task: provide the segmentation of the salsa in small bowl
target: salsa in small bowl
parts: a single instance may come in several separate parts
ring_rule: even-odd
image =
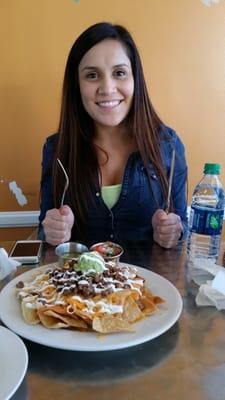
[[[95,244],[91,246],[90,251],[96,251],[103,257],[105,261],[109,261],[113,260],[117,262],[120,258],[124,251],[122,247],[119,245],[110,241],[105,241],[107,242],[102,242]]]

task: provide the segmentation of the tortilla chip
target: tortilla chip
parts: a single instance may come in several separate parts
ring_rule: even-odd
[[[73,297],[68,297],[67,299],[67,303],[71,305],[76,312],[79,310],[85,310],[87,308],[85,303],[77,299],[78,298],[74,299]]]
[[[51,310],[59,314],[66,315],[68,315],[67,310],[68,305],[67,307],[67,305],[55,304],[56,305],[51,305],[51,308],[46,308],[46,311],[50,309]]]
[[[157,296],[153,296],[154,305],[155,303],[156,305],[159,304],[165,303],[165,299],[164,301],[161,297]]]
[[[84,321],[90,326],[92,326],[92,321],[94,317],[94,314],[89,314],[89,312],[88,311],[76,310],[76,314],[75,314],[76,316],[81,318]],[[72,318],[72,315],[71,316]]]
[[[142,291],[143,296],[144,296],[152,301],[153,301],[154,304],[160,304],[165,302],[165,300],[158,296],[153,295],[151,291],[146,289],[143,289],[143,293]]]
[[[69,326],[69,325],[59,320],[59,318],[54,318],[56,317],[46,315],[44,310],[38,310],[38,315],[42,324],[47,328],[53,329],[64,328],[68,328]]]
[[[124,290],[123,290],[115,292],[109,294],[104,298],[107,303],[113,305],[123,305],[127,296],[129,296],[131,291],[126,289]]]
[[[29,298],[30,299],[29,302],[27,297],[21,303],[22,314],[24,319],[28,324],[35,325],[39,323],[40,321],[40,319],[38,315],[37,310],[34,305],[35,303],[35,299],[33,298]]]
[[[44,315],[47,316],[53,317],[63,322],[69,326],[70,327],[74,327],[82,329],[87,329],[87,325],[83,320],[76,317],[64,316],[53,311],[54,310],[49,309],[49,310],[44,311]]]
[[[122,317],[125,320],[131,323],[133,323],[145,317],[145,316],[140,309],[134,299],[130,296],[131,297],[127,297],[124,304],[124,311]]]
[[[92,327],[93,330],[104,334],[109,333],[121,331],[126,331],[133,332],[133,329],[129,323],[121,318],[117,317],[113,317],[110,315],[105,315],[101,317],[94,317]]]
[[[54,286],[48,285],[43,291],[42,293],[45,298],[52,298],[56,293],[56,288]]]
[[[145,315],[149,315],[153,313],[157,310],[157,308],[153,301],[149,298],[142,296],[139,301],[141,305],[141,309],[144,314]]]

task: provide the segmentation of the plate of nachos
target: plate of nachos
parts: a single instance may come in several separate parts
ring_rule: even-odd
[[[75,264],[66,263],[62,268],[55,264],[46,265],[23,273],[8,283],[0,293],[0,317],[4,324],[21,336],[34,342],[48,346],[67,350],[88,351],[100,351],[120,349],[136,345],[150,340],[160,335],[169,329],[178,319],[182,310],[182,300],[178,291],[168,280],[153,272],[143,268],[123,263],[107,262],[96,252],[88,252],[82,254]]]

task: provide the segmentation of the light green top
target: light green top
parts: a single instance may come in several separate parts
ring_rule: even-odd
[[[115,205],[120,195],[121,191],[122,184],[115,184],[117,185],[103,186],[102,185],[101,191],[102,197],[104,201],[104,202],[110,210],[114,205]]]

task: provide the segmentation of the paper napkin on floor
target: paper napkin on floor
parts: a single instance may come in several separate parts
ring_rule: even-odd
[[[0,280],[5,278],[7,275],[16,270],[17,266],[22,265],[17,261],[15,260],[10,257],[8,257],[8,255],[5,249],[4,248],[0,248]]]

